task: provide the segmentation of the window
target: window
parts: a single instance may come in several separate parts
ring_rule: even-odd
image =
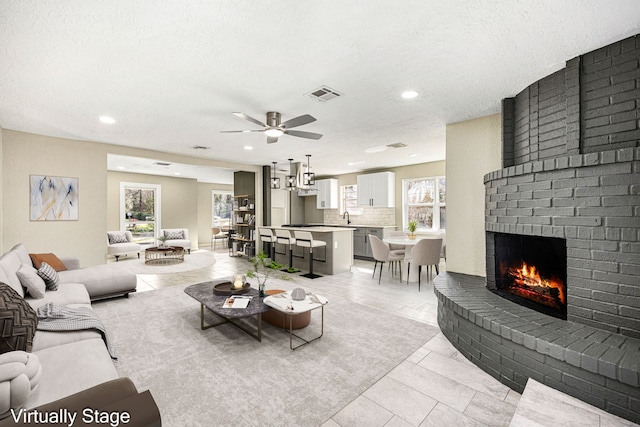
[[[362,208],[359,207],[357,201],[357,185],[348,185],[346,186],[341,186],[340,213],[345,213],[343,212],[348,211],[350,215],[362,215]]]
[[[418,231],[444,230],[446,227],[446,184],[445,177],[431,177],[429,178],[423,178],[403,180],[403,228],[406,229],[409,221],[414,220],[418,222]]]
[[[212,193],[212,214],[213,216],[211,225],[225,228],[229,226],[233,209],[233,193],[218,190],[214,190]]]
[[[126,230],[132,233],[133,241],[136,243],[154,245],[156,234],[160,227],[160,217],[161,187],[157,185],[141,183],[120,182],[120,223],[121,230]]]

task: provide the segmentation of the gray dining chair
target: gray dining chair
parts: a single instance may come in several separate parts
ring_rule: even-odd
[[[380,261],[379,284],[380,284],[382,269],[384,262],[389,262],[392,266],[392,275],[396,263],[400,263],[405,257],[404,251],[400,252],[394,250],[390,250],[389,246],[375,235],[370,234],[368,235],[375,263],[372,278],[374,278],[377,265]],[[401,269],[399,265],[398,271],[400,272],[400,281],[402,281]]]
[[[430,269],[435,265],[436,275],[439,274],[439,265],[441,253],[442,242],[442,238],[425,238],[418,241],[411,250],[405,259],[407,263],[407,283],[409,283],[409,271],[411,263],[418,264],[418,280],[419,290],[420,292],[421,278],[421,269],[423,265]]]

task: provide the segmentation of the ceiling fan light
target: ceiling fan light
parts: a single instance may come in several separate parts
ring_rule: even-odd
[[[266,135],[270,137],[280,137],[283,133],[283,131],[279,129],[275,128],[270,128],[272,129],[267,129],[265,132]]]

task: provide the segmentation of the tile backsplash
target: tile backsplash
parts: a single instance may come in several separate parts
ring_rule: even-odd
[[[386,226],[391,225],[396,225],[395,208],[373,208],[363,207],[361,215],[352,214],[350,217],[351,223],[356,225],[360,224],[365,225],[382,225]],[[342,218],[342,213],[337,209],[324,209],[323,211],[325,224],[339,224],[346,223],[346,219]]]

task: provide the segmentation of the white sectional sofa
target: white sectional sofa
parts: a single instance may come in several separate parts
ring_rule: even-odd
[[[64,331],[49,331],[37,330],[33,336],[31,354],[35,354],[39,360],[42,370],[37,387],[33,389],[23,407],[27,409],[50,403],[112,380],[116,380],[118,375],[101,334],[96,330]],[[81,269],[74,268],[74,261],[69,259],[62,261],[72,269],[59,272],[59,284],[57,290],[45,290],[43,298],[35,298],[26,293],[17,271],[25,264],[31,265],[32,261],[24,245],[19,244],[0,257],[0,282],[7,284],[35,310],[51,302],[57,305],[66,305],[70,307],[91,307],[91,299],[135,291],[135,275],[115,268],[112,275],[108,264]],[[0,380],[0,406],[6,410],[11,404]],[[19,298],[4,286],[5,295],[9,293],[15,300]],[[8,425],[6,418],[0,425]]]

